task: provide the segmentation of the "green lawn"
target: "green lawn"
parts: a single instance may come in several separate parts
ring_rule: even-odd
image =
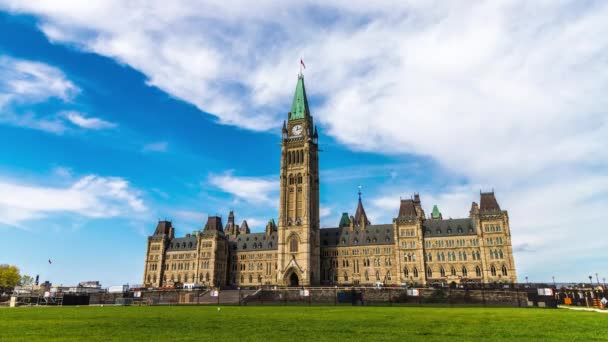
[[[72,340],[76,341],[141,340],[151,341],[156,340],[173,341],[177,340],[256,341],[317,341],[400,340],[469,341],[492,340],[553,341],[581,341],[608,340],[608,315],[597,313],[549,309],[388,307],[221,307],[220,312],[215,306],[131,307],[107,307],[25,307],[0,309],[0,341],[11,340]]]

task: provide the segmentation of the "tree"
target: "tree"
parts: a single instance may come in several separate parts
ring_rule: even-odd
[[[4,264],[5,265],[0,265],[0,288],[4,290],[11,289],[20,284],[21,278],[19,269],[15,266],[8,265]]]
[[[28,275],[21,275],[20,281],[20,285],[24,286],[31,285],[34,283],[34,278]]]

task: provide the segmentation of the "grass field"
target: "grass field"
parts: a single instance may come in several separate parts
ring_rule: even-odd
[[[0,309],[0,340],[60,340],[97,341],[120,340],[176,341],[180,340],[267,341],[376,341],[380,340],[481,341],[517,340],[534,341],[583,341],[608,340],[608,315],[588,312],[548,309],[470,308],[360,307],[220,307],[199,306],[147,307],[107,307],[25,307]]]

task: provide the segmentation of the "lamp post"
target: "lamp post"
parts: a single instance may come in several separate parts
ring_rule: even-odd
[[[552,276],[552,280],[553,280],[554,287],[556,287],[555,278],[555,276]]]
[[[529,286],[528,276],[525,276],[527,286],[528,284]]]
[[[588,277],[590,282],[590,286],[592,287],[592,277],[590,274]]]

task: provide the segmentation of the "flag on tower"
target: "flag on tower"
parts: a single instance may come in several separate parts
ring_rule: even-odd
[[[300,62],[303,68],[305,69],[306,67],[302,59],[300,59]]]

